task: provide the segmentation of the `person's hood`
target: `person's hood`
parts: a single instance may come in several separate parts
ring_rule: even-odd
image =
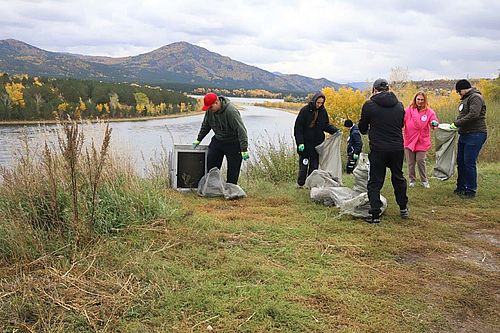
[[[461,100],[462,100],[470,96],[475,93],[482,95],[480,91],[478,90],[479,89],[473,88],[468,92],[462,97],[461,96]]]
[[[221,108],[215,113],[220,114],[221,114],[225,112],[226,109],[230,102],[230,101],[227,97],[223,96],[219,96],[219,100],[221,103]]]
[[[312,111],[316,110],[316,102],[318,98],[322,97],[325,101],[326,103],[326,98],[324,94],[321,92],[317,92],[311,99],[311,100],[309,103],[309,110]],[[324,103],[323,105],[320,109],[324,108]]]
[[[397,98],[393,92],[389,91],[384,91],[377,94],[373,95],[370,99],[377,104],[383,107],[391,107],[395,106],[399,102]]]

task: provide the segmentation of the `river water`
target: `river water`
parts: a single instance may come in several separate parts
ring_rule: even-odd
[[[132,161],[140,175],[154,162],[173,149],[174,144],[189,144],[196,139],[204,114],[199,114],[186,117],[129,122],[115,122],[109,123],[112,130],[111,142],[110,146],[112,151],[119,156],[125,156]],[[253,103],[262,101],[264,99],[236,98],[230,98],[239,108],[244,123],[248,131],[250,156],[257,146],[270,142],[275,142],[279,140],[287,144],[293,145],[293,126],[296,116],[287,112],[254,106]],[[30,148],[41,147],[45,141],[54,146],[57,141],[57,126],[53,125],[42,126],[34,125],[24,125],[22,126],[0,126],[0,166],[11,167],[15,164],[15,154],[23,147],[24,141]],[[100,146],[104,129],[103,124],[83,124],[81,128],[87,139],[94,138],[97,146]],[[213,134],[212,130],[201,143],[208,145]]]

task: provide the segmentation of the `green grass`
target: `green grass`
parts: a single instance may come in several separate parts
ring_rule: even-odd
[[[297,190],[291,182],[277,184],[264,181],[244,183],[248,197],[239,201],[201,198],[192,193],[179,193],[169,190],[154,193],[166,206],[147,223],[120,226],[107,236],[69,256],[56,251],[40,259],[12,264],[3,263],[0,276],[0,326],[5,331],[19,330],[45,332],[92,332],[96,331],[133,332],[206,331],[208,326],[219,332],[331,332],[496,332],[499,326],[498,292],[500,263],[498,259],[499,218],[496,206],[499,192],[496,185],[500,179],[498,164],[480,164],[479,169],[480,192],[475,200],[463,200],[453,195],[454,181],[440,182],[432,180],[430,191],[419,187],[409,190],[411,217],[408,223],[400,220],[389,180],[382,191],[389,201],[389,207],[379,226],[373,226],[346,216],[338,217],[338,209],[311,203],[308,190]],[[345,175],[347,184],[353,181]]]
[[[475,200],[464,200],[453,194],[456,177],[442,183],[431,178],[431,188],[416,187],[408,190],[411,218],[407,221],[400,220],[388,174],[382,194],[388,198],[389,205],[380,225],[370,225],[339,213],[338,209],[312,203],[307,190],[295,188],[297,161],[293,149],[280,141],[277,145],[263,145],[257,153],[260,162],[248,163],[241,176],[241,183],[249,197],[236,201],[202,198],[193,193],[181,193],[168,189],[161,163],[148,178],[139,178],[113,159],[106,160],[97,183],[94,171],[78,161],[75,178],[70,178],[58,154],[53,151],[52,162],[41,168],[35,160],[24,158],[13,172],[2,170],[3,181],[0,185],[0,332],[198,332],[210,330],[221,332],[498,332],[500,327],[498,300],[500,261],[498,257],[500,236],[498,207],[500,172],[499,163],[480,162],[478,169],[479,192]],[[79,242],[75,235],[80,223],[86,224],[93,218],[91,238]],[[79,220],[75,221],[71,197],[77,193]],[[345,186],[353,186],[352,176],[344,175]],[[96,184],[96,201],[92,207],[92,184]],[[76,181],[76,193],[71,190],[71,180]],[[59,180],[55,185],[50,182],[51,175]],[[499,145],[494,139],[486,145]]]

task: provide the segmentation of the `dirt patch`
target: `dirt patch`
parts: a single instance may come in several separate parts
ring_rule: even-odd
[[[494,233],[490,230],[484,229],[480,230],[478,230],[468,235],[468,237],[488,242],[495,246],[500,246],[500,236]]]
[[[457,250],[448,256],[449,259],[455,259],[470,263],[478,267],[488,271],[495,272],[500,272],[500,266],[496,257],[490,252],[486,250],[482,249],[474,249],[469,247],[463,246],[459,246]]]
[[[399,264],[409,265],[417,263],[423,260],[424,259],[424,255],[420,253],[414,252],[406,252],[399,256],[396,260]]]

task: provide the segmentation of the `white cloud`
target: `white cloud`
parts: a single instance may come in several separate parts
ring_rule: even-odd
[[[493,0],[471,1],[459,0],[445,0],[438,2],[428,0],[414,1],[380,0],[376,2],[365,0],[356,1],[298,0],[293,1],[229,0],[207,2],[195,0],[173,1],[151,0],[137,1],[121,0],[74,0],[60,1],[52,0],[24,1],[0,0],[0,12],[7,13],[0,17],[0,39],[15,38],[46,50],[95,55],[122,56],[141,54],[176,41],[186,41],[242,62],[271,71],[297,74],[341,82],[370,80],[382,76],[388,76],[392,68],[399,66],[408,69],[413,79],[477,77],[496,77],[500,68],[500,25],[497,14],[500,10],[500,2]]]

